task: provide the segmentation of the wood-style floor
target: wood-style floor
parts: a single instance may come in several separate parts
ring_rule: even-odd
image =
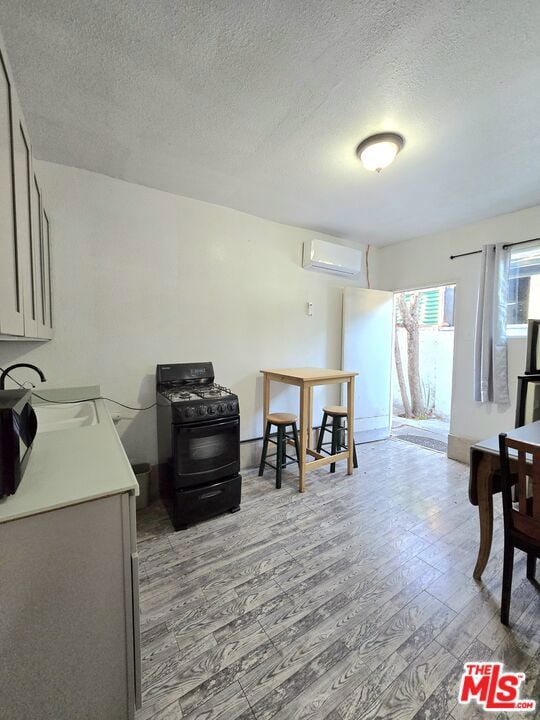
[[[308,475],[306,494],[298,495],[296,475],[286,473],[281,491],[275,489],[271,469],[259,480],[255,471],[244,474],[242,509],[175,534],[159,502],[139,514],[139,549],[142,560],[141,609],[143,665],[143,708],[137,720],[271,720],[325,719],[330,720],[459,720],[465,717],[506,717],[457,704],[457,692],[464,660],[503,660],[511,670],[528,673],[522,697],[540,699],[540,591],[525,579],[525,559],[517,552],[511,613],[511,631],[500,625],[499,612],[502,560],[502,527],[497,496],[494,547],[482,584],[471,578],[478,545],[477,511],[467,499],[468,468],[431,451],[395,439],[358,447],[359,469],[349,478],[340,467],[333,476],[324,469]]]

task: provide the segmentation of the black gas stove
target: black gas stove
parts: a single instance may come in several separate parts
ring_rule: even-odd
[[[229,389],[215,383],[211,383],[207,385],[198,385],[192,389],[182,389],[186,386],[162,388],[159,392],[170,402],[173,407],[177,422],[189,422],[204,421],[238,414],[238,398]]]
[[[157,365],[156,379],[160,492],[176,529],[184,529],[187,525],[209,516],[229,510],[234,512],[239,509],[241,496],[240,457],[240,422],[238,398],[231,390],[214,382],[214,370],[211,362]]]

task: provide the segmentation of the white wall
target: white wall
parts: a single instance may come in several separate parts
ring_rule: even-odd
[[[451,414],[451,402],[454,332],[453,328],[442,329],[436,327],[421,327],[419,334],[419,352],[420,376],[423,387],[424,393],[429,392],[429,406],[437,417],[449,421]],[[404,410],[398,382],[395,361],[392,361],[392,370],[393,406],[395,414],[400,414]],[[408,360],[407,355],[407,334],[405,328],[399,327],[397,333],[404,373],[407,377]],[[424,395],[424,401],[428,400]]]
[[[101,383],[103,393],[133,405],[153,403],[155,363],[212,360],[218,382],[228,385],[240,396],[243,439],[262,435],[260,369],[266,367],[317,366],[340,367],[342,279],[301,269],[301,242],[315,233],[274,223],[221,207],[134,185],[89,172],[48,163],[39,163],[38,169],[53,222],[55,340],[45,344],[0,342],[0,366],[19,361],[34,362],[46,372],[49,387]],[[120,422],[119,431],[132,459],[156,461],[155,411],[136,413],[120,410],[132,419]],[[297,390],[275,386],[275,409],[297,411]],[[316,390],[315,413],[317,419],[323,402],[338,400],[336,387]],[[313,302],[313,317],[306,315],[306,302]],[[31,377],[33,373],[20,370],[19,377]]]
[[[526,340],[522,338],[509,338],[509,374],[512,403],[510,407],[499,407],[493,404],[483,405],[473,400],[473,368],[475,315],[479,280],[480,256],[476,255],[450,260],[449,255],[480,249],[482,244],[490,242],[515,242],[540,236],[540,206],[504,215],[448,232],[419,238],[382,248],[375,258],[374,272],[381,289],[401,290],[456,283],[455,332],[451,434],[460,438],[478,440],[512,428],[514,421],[517,375],[524,372]]]

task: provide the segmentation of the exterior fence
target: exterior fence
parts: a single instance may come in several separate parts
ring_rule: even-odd
[[[420,375],[422,383],[424,399],[427,404],[427,410],[431,411],[433,415],[444,420],[449,420],[451,409],[452,375],[454,338],[454,328],[420,327]],[[393,410],[395,416],[403,413],[403,408],[394,361],[393,364]],[[407,376],[407,347],[406,332],[404,328],[398,328],[398,340],[401,351],[401,356],[405,377]]]

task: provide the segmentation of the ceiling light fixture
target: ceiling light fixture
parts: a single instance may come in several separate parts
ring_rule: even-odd
[[[363,140],[356,149],[356,153],[363,165],[366,169],[379,172],[393,162],[399,152],[403,147],[405,142],[403,137],[396,133],[380,133],[369,137]]]

